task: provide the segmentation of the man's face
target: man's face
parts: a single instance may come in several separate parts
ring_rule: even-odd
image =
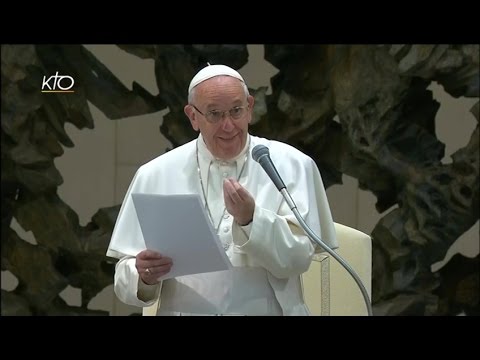
[[[241,82],[237,79],[229,76],[217,76],[200,83],[195,89],[194,98],[192,104],[185,107],[185,112],[189,118],[194,129],[201,132],[207,147],[214,156],[223,160],[228,160],[238,155],[244,147],[246,142],[249,124],[252,118],[252,112],[254,101],[252,96],[247,97]],[[208,120],[218,120],[215,124]],[[242,114],[238,117],[236,114]],[[197,109],[192,106],[193,104]]]

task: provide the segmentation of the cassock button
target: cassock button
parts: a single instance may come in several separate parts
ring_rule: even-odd
[[[226,173],[225,171],[223,174],[223,177],[227,177],[228,175],[227,171]]]
[[[231,216],[229,214],[225,214],[223,217],[223,219],[227,219]]]
[[[223,228],[224,233],[227,233],[229,230],[229,226],[228,228],[227,226]]]

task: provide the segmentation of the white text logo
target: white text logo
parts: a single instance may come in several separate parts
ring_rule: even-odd
[[[46,76],[43,77],[42,88],[42,92],[53,92],[72,93],[74,92],[73,88],[74,84],[74,80],[71,76],[63,75],[59,75],[57,70],[56,75],[53,75],[48,78],[48,80]]]

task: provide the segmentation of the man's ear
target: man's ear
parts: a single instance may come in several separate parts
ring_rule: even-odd
[[[255,101],[255,100],[254,96],[250,95],[248,95],[247,100],[247,101],[249,105],[250,109],[253,109]]]
[[[195,131],[199,131],[199,128],[198,121],[196,118],[196,114],[194,109],[193,106],[189,105],[187,105],[184,107],[184,111],[186,115],[189,119],[192,127]]]
[[[247,98],[248,106],[249,104],[250,117],[249,124],[252,121],[253,117],[253,107],[254,109],[255,98],[251,95],[250,94]]]

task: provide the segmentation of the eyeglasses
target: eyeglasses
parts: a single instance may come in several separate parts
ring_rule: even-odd
[[[202,113],[195,105],[191,104],[195,110],[205,117],[207,121],[213,124],[217,123],[223,120],[225,114],[228,113],[230,117],[234,120],[238,120],[242,118],[247,113],[248,106],[238,106],[234,107],[227,111],[213,110],[206,113]]]

